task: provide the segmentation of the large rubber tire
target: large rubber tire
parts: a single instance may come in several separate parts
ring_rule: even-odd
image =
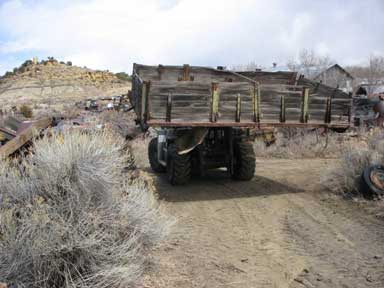
[[[231,175],[233,179],[244,181],[249,181],[254,177],[256,165],[256,159],[254,150],[252,142],[235,142],[234,147],[234,167],[232,175]]]
[[[176,146],[174,144],[170,144],[168,147],[167,175],[168,181],[173,185],[182,185],[188,183],[191,177],[191,171],[192,173],[191,164],[191,160],[190,153],[179,155],[177,152]]]
[[[360,192],[366,197],[368,198],[383,197],[384,195],[384,166],[382,165],[373,165],[365,168],[362,175],[361,180]]]
[[[151,168],[154,172],[159,173],[165,173],[166,171],[166,167],[165,167],[158,162],[158,153],[157,138],[153,138],[150,142],[148,148],[148,156]]]

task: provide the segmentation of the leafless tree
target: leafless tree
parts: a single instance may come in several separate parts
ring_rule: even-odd
[[[379,84],[383,81],[384,75],[384,57],[382,56],[377,56],[371,55],[369,61],[369,66],[368,83],[374,85]]]
[[[361,65],[348,66],[346,69],[350,74],[354,76],[356,84],[362,84],[362,83],[374,86],[380,84],[384,84],[384,56],[377,56],[371,55],[367,62],[365,64]],[[370,91],[367,92],[370,93]]]
[[[290,70],[299,72],[304,75],[308,78],[312,78],[314,77],[334,63],[329,56],[321,56],[316,54],[313,50],[304,49],[300,51],[300,52],[297,58],[292,58],[287,62],[287,66]]]

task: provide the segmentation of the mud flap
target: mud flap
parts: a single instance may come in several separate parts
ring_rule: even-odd
[[[185,154],[193,150],[194,148],[202,143],[208,132],[208,128],[198,127],[199,128],[194,128],[185,132],[182,136],[178,137],[175,142],[176,144],[178,154],[181,155]]]

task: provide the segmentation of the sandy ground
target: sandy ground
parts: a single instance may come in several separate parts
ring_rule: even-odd
[[[168,213],[175,216],[178,221],[170,238],[161,246],[152,252],[152,263],[141,287],[171,288],[202,287],[377,287],[384,287],[384,220],[382,203],[365,203],[361,201],[347,201],[328,193],[320,185],[320,178],[327,166],[334,165],[334,160],[312,159],[308,160],[257,160],[257,176],[250,182],[235,182],[230,180],[223,171],[213,171],[203,179],[195,179],[189,185],[182,187],[171,187],[162,176],[158,178],[158,191],[161,197],[161,204]]]

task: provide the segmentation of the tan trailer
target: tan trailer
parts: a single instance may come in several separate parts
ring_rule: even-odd
[[[294,72],[241,72],[186,65],[180,66],[150,66],[134,64],[132,90],[129,97],[137,115],[137,121],[144,131],[151,127],[158,127],[159,136],[150,143],[149,155],[152,168],[159,172],[167,172],[171,184],[181,184],[187,182],[193,170],[201,175],[208,168],[226,167],[234,179],[249,180],[253,177],[255,168],[251,129],[263,129],[273,127],[323,127],[333,129],[345,129],[349,127],[351,119],[351,96],[340,90],[300,77]]]

